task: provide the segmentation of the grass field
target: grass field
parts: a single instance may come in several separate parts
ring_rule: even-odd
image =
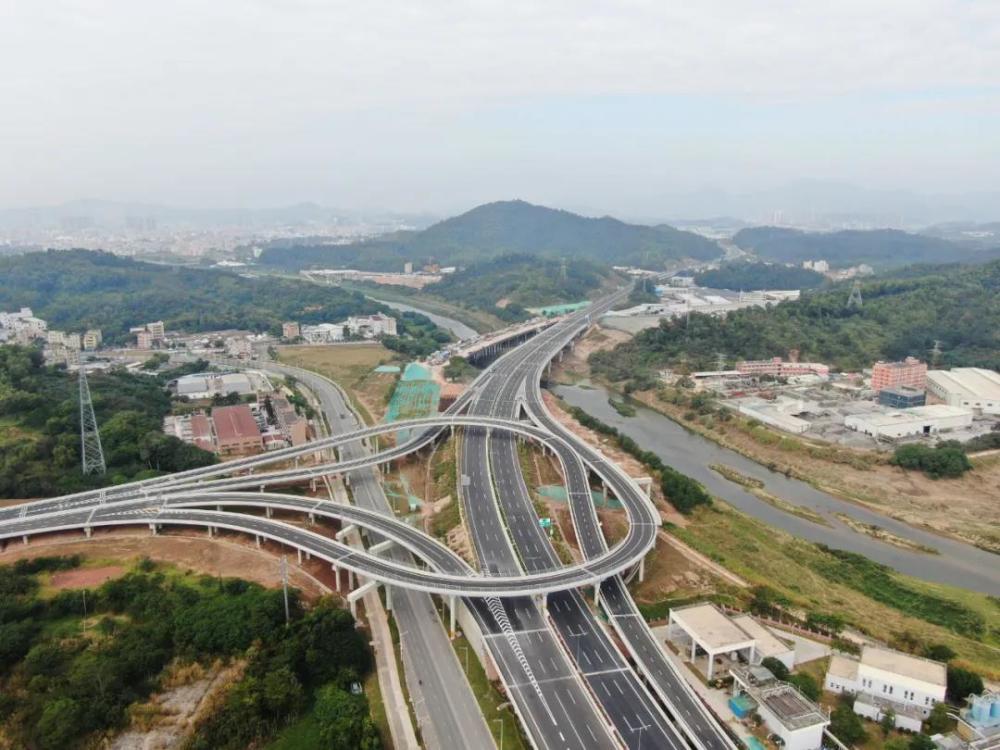
[[[278,348],[278,358],[282,362],[316,372],[330,378],[346,390],[366,421],[371,424],[382,419],[396,381],[395,375],[375,373],[374,369],[379,365],[399,361],[395,353],[378,344],[349,344],[340,344],[309,346],[284,346]]]
[[[894,573],[885,576],[876,569],[867,570],[862,560],[850,568],[813,544],[790,536],[748,517],[718,501],[710,508],[698,508],[686,529],[671,528],[669,532],[752,583],[769,586],[788,599],[791,608],[844,616],[849,626],[901,648],[942,643],[951,647],[965,665],[989,677],[1000,677],[1000,599],[949,586],[929,583]],[[982,622],[983,630],[979,635],[969,633],[969,620]]]

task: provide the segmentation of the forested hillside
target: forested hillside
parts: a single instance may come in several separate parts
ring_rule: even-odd
[[[282,321],[291,319],[306,323],[331,322],[353,315],[393,311],[354,292],[273,278],[251,279],[224,271],[178,268],[145,263],[106,253],[73,249],[0,258],[0,311],[29,306],[54,329],[67,328],[77,331],[92,327],[101,329],[107,342],[120,343],[126,340],[129,327],[162,318],[168,329],[191,331],[236,328],[279,333]]]
[[[822,274],[812,270],[799,267],[793,267],[777,264],[739,262],[726,264],[717,269],[706,271],[695,276],[696,283],[700,286],[718,289],[737,290],[778,290],[809,289],[821,286],[827,280]]]
[[[464,265],[510,253],[586,259],[609,265],[633,265],[660,269],[669,261],[685,258],[709,260],[722,254],[716,243],[699,235],[664,225],[654,227],[628,224],[610,217],[589,218],[520,201],[506,201],[482,205],[462,215],[438,223],[420,232],[406,232],[350,245],[296,246],[273,246],[266,249],[260,259],[262,263],[288,268],[327,267],[346,267],[374,270],[402,270],[404,262],[411,261],[418,265],[433,261],[446,265]]]
[[[642,332],[610,351],[594,353],[590,360],[595,369],[613,380],[624,380],[641,372],[650,373],[669,364],[686,363],[694,370],[713,368],[717,353],[724,352],[730,360],[785,356],[790,348],[799,348],[803,359],[824,361],[840,369],[857,369],[870,366],[877,359],[898,359],[910,355],[926,358],[936,339],[941,342],[941,366],[977,366],[1000,369],[1000,260],[983,266],[907,269],[900,277],[869,281],[862,285],[863,308],[847,308],[848,287],[844,285],[804,295],[800,300],[763,308],[743,309],[718,318],[695,313],[686,319],[664,320],[659,327]]]
[[[96,374],[89,379],[108,469],[106,476],[81,475],[79,406],[76,377],[59,368],[43,366],[40,351],[5,345],[0,348],[0,498],[28,498],[67,493],[214,463],[214,455],[161,432],[162,419],[170,411],[170,400],[163,386],[168,375],[156,376],[134,374],[119,370]]]
[[[562,261],[523,255],[507,255],[473,264],[463,270],[445,277],[441,282],[425,287],[425,291],[461,305],[487,310],[507,320],[514,321],[529,317],[524,308],[567,302],[582,301],[590,296],[614,274],[594,263],[586,261]]]
[[[800,263],[806,260],[826,259],[832,267],[842,268],[864,263],[877,267],[895,267],[918,263],[976,262],[977,250],[970,246],[957,244],[938,237],[913,234],[896,230],[846,231],[819,233],[776,227],[754,227],[741,230],[734,235],[733,242],[743,249],[757,254],[761,259],[784,263]]]
[[[0,567],[0,725],[5,747],[32,750],[76,750],[82,748],[163,746],[153,732],[123,743],[112,741],[124,728],[147,731],[156,725],[164,703],[145,703],[159,688],[168,691],[189,682],[177,676],[214,677],[228,659],[242,665],[200,709],[182,746],[191,750],[262,748],[285,727],[308,711],[313,716],[316,732],[303,746],[375,749],[382,747],[365,696],[350,693],[350,685],[370,672],[372,659],[367,639],[348,612],[325,598],[305,612],[296,589],[289,590],[286,605],[281,590],[269,590],[243,580],[193,575],[142,559],[134,569],[85,592],[51,586],[52,576],[81,567],[81,557],[28,558]]]

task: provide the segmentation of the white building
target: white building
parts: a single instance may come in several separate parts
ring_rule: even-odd
[[[713,677],[717,663],[721,665],[741,660],[751,664],[755,658],[755,640],[737,625],[713,604],[707,602],[669,610],[667,635],[672,641],[688,648],[690,661],[696,665],[700,656],[708,657],[704,672],[710,681]]]
[[[942,663],[914,656],[882,647],[868,645],[863,648],[860,660],[837,654],[833,655],[824,683],[824,689],[837,693],[855,694],[854,712],[877,722],[890,711],[895,715],[895,727],[917,732],[935,704],[945,699],[946,685],[946,666]]]
[[[26,345],[35,339],[45,337],[47,332],[47,322],[34,316],[30,307],[23,307],[17,312],[0,312],[0,341],[8,341],[13,339],[16,343]]]
[[[216,395],[225,395],[234,392],[242,396],[251,394],[255,392],[254,386],[247,374],[239,373],[218,374],[214,373],[202,373],[184,376],[178,379],[175,386],[177,395],[186,397],[195,400],[211,398]]]
[[[733,687],[734,695],[744,694],[750,697],[756,705],[757,711],[771,732],[781,737],[785,750],[818,750],[822,747],[824,730],[830,723],[829,715],[819,706],[807,698],[793,685],[775,679],[769,670],[762,667],[740,666],[729,669],[734,681]]]
[[[1000,373],[980,368],[955,368],[949,371],[943,370],[932,370],[927,372],[927,390],[935,399],[944,404],[970,409],[979,414],[1000,415]]]
[[[351,335],[367,338],[376,338],[386,335],[397,335],[396,318],[380,313],[369,316],[352,316],[347,319],[346,326]]]
[[[936,434],[940,432],[972,426],[973,413],[969,409],[946,405],[939,404],[900,410],[890,409],[868,413],[845,416],[844,425],[848,428],[873,437],[892,440],[905,437]]]
[[[225,344],[225,349],[227,354],[232,357],[247,359],[251,358],[253,354],[253,348],[252,343],[247,337],[239,337],[226,339]]]
[[[314,344],[321,344],[342,341],[345,337],[345,327],[343,323],[334,324],[326,323],[315,325],[305,325],[301,326],[301,336],[306,342]]]

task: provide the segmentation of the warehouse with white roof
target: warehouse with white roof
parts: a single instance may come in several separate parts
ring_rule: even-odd
[[[969,409],[978,414],[989,415],[1000,415],[1000,373],[982,368],[955,368],[951,370],[932,370],[927,373],[927,390],[936,401],[947,405]]]

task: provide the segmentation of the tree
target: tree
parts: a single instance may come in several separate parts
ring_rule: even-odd
[[[795,674],[789,676],[787,681],[797,687],[804,696],[813,701],[818,701],[821,691],[819,686],[815,679],[810,675],[805,673]]]
[[[70,745],[79,730],[78,724],[82,715],[82,708],[75,699],[62,697],[52,701],[45,706],[35,729],[35,735],[40,747],[46,750],[62,750]]]
[[[860,717],[854,713],[852,706],[841,704],[832,713],[829,728],[830,732],[842,742],[849,746],[857,744],[863,741],[867,735]]]
[[[942,644],[933,644],[926,647],[924,655],[928,658],[934,660],[947,663],[957,655],[949,646]]]
[[[896,718],[895,713],[891,708],[884,711],[879,722],[882,731],[883,737],[887,737],[895,727],[895,720]]]
[[[949,665],[947,669],[947,697],[952,703],[959,704],[969,695],[982,693],[984,689],[983,681],[979,675],[965,668]]]
[[[925,726],[928,733],[932,735],[944,733],[950,730],[954,722],[948,712],[948,704],[944,702],[940,702],[935,704],[931,711],[929,716],[925,722]]]
[[[377,750],[381,744],[367,711],[367,704],[363,696],[355,696],[333,684],[329,684],[320,690],[317,697],[314,712],[320,727],[320,735],[326,745],[336,750]]]
[[[930,737],[924,734],[915,734],[910,740],[908,747],[909,750],[936,750],[936,745]]]
[[[767,669],[779,680],[786,681],[789,675],[789,671],[785,664],[775,657],[767,657],[762,660],[761,665]]]

